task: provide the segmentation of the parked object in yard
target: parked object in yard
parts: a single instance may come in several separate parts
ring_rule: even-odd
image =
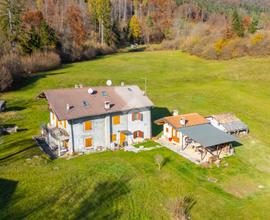
[[[211,115],[205,118],[210,122],[210,124],[219,129],[227,133],[232,134],[243,134],[245,135],[249,133],[249,131],[248,126],[233,114],[229,113],[225,113],[223,114]]]
[[[4,111],[6,108],[6,101],[2,100],[0,100],[0,112]]]
[[[175,114],[172,116],[162,118],[154,122],[158,125],[163,125],[163,134],[161,140],[168,148],[184,156],[194,162],[198,163],[202,163],[210,161],[214,157],[218,159],[223,157],[232,155],[234,152],[233,148],[232,143],[237,141],[235,137],[220,130],[211,125],[206,119],[197,113],[188,114],[180,115]]]
[[[58,89],[45,91],[38,97],[46,98],[49,104],[50,118],[50,123],[46,126],[42,128],[42,135],[50,146],[58,146],[60,152],[65,149],[68,153],[83,152],[94,152],[109,149],[119,149],[130,144],[142,142],[151,138],[151,108],[153,104],[149,98],[140,90],[138,86],[129,86],[123,85],[121,86],[90,87],[85,87],[66,89]]]

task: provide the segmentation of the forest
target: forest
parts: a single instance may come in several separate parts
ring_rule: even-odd
[[[120,48],[129,47],[133,44],[146,45],[146,50],[156,50],[167,49],[180,50],[209,59],[229,59],[246,55],[255,56],[264,56],[270,54],[270,1],[264,0],[137,0],[0,0],[0,91],[4,91],[20,79],[32,73],[56,68],[62,63],[93,59],[97,56],[116,52]]]

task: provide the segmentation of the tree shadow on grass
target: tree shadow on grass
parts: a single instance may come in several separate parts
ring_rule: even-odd
[[[153,136],[156,136],[162,132],[163,126],[160,126],[154,123],[155,120],[168,116],[172,115],[171,114],[169,110],[167,109],[169,108],[163,107],[154,107],[152,110],[151,115],[152,113],[152,132]]]
[[[8,91],[15,91],[20,90],[30,85],[34,86],[34,83],[40,80],[41,79],[45,78],[49,76],[51,76],[64,74],[67,72],[61,71],[63,72],[59,72],[51,73],[45,72],[32,74],[26,77],[24,77],[9,89]],[[71,65],[67,65],[67,67],[63,67],[60,69],[64,68],[67,68]]]
[[[6,146],[4,150],[0,151],[1,154],[4,154],[5,150],[5,149],[9,149],[9,150],[13,148],[17,150],[15,150],[12,153],[12,150],[10,154],[8,151],[7,155],[1,157],[0,160],[0,164],[5,163],[11,163],[16,161],[17,160],[24,159],[32,156],[33,154],[33,149],[38,149],[38,148],[34,141],[30,139],[25,139],[27,140],[21,140],[16,142],[12,142]],[[25,146],[18,149],[18,146]]]
[[[11,200],[11,198],[15,191],[18,183],[18,181],[11,180],[0,178],[0,210],[4,210],[7,206]]]
[[[115,204],[119,199],[130,192],[128,185],[129,179],[123,178],[113,181],[105,181],[97,184],[92,193],[85,199],[81,203],[75,215],[74,219],[90,219],[101,220],[106,219],[110,220],[113,219],[117,219],[121,216],[122,212]]]

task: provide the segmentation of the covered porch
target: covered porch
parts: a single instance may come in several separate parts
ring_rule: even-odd
[[[50,126],[51,125],[43,125],[41,128],[41,136],[47,144],[52,152],[58,157],[60,157],[64,155],[69,152],[69,135],[64,129]]]
[[[233,155],[234,153],[234,149],[232,143],[237,141],[235,137],[219,130],[212,126],[208,124],[203,124],[205,125],[200,125],[185,127],[178,129],[179,133],[180,131],[183,138],[178,145],[178,143],[173,143],[164,138],[159,139],[159,143],[165,146],[170,149],[195,163],[199,164],[207,162],[208,163],[212,163],[218,161],[222,158]]]

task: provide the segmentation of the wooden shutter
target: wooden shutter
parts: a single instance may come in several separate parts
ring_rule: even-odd
[[[92,138],[85,138],[85,147],[87,148],[88,147],[92,147]]]
[[[113,116],[113,124],[115,125],[120,124],[120,116]]]
[[[138,136],[142,138],[144,137],[144,133],[142,131],[138,131]]]
[[[84,122],[84,129],[85,131],[89,131],[92,130],[92,122],[91,121],[88,121]]]
[[[67,122],[68,121],[64,120],[64,128],[67,128]]]
[[[115,142],[116,140],[116,134],[112,134],[111,138],[112,142]]]
[[[136,139],[137,137],[137,131],[133,132],[133,138]]]

